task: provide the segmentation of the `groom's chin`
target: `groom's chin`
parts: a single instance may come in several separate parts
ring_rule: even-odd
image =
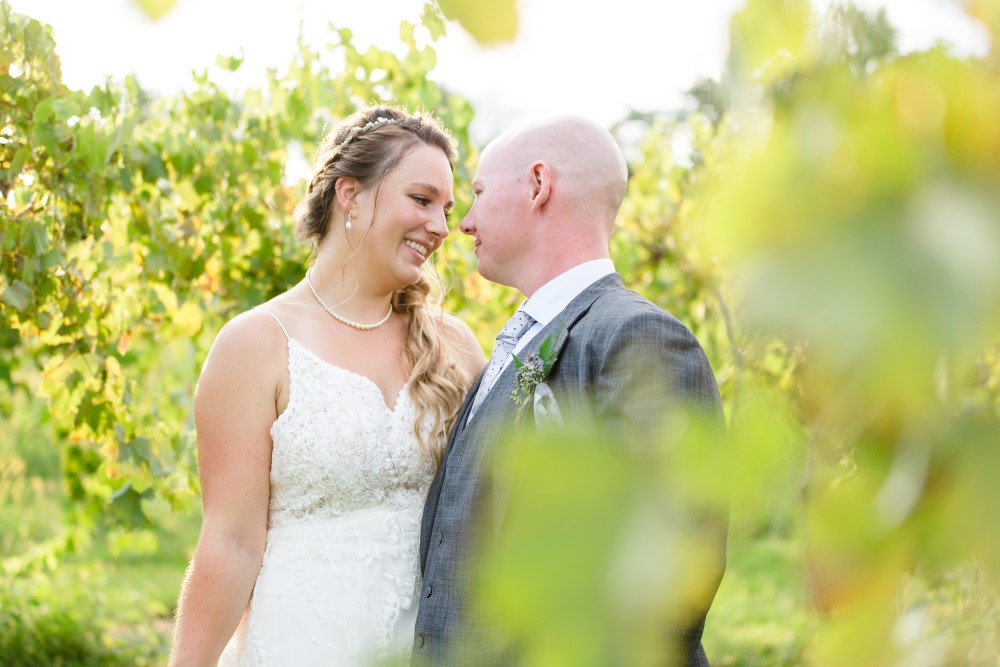
[[[511,277],[488,266],[484,267],[482,259],[477,266],[477,270],[481,277],[492,283],[518,289],[518,285],[513,284],[517,281],[512,280]]]

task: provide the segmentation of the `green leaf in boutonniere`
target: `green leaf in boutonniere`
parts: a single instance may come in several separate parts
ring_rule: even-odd
[[[564,328],[561,325],[557,332],[553,335],[547,336],[543,341],[537,353],[533,353],[523,360],[516,355],[512,355],[516,370],[515,379],[515,387],[511,394],[511,398],[519,408],[524,408],[532,398],[536,387],[545,380],[558,358],[558,349],[556,345]]]

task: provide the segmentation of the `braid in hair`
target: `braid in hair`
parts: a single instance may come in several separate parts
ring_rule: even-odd
[[[447,438],[455,422],[465,396],[475,379],[458,360],[452,349],[442,338],[443,312],[440,307],[442,293],[440,278],[423,276],[420,280],[396,292],[393,302],[394,308],[410,316],[404,348],[404,358],[410,371],[411,395],[416,406],[415,430],[418,438],[427,453],[439,464]],[[431,417],[428,443],[417,427],[428,413]]]

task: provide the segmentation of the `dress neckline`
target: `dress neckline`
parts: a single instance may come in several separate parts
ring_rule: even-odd
[[[359,382],[373,391],[386,411],[395,416],[400,407],[400,403],[404,396],[409,385],[409,380],[403,383],[396,395],[393,405],[389,405],[380,387],[369,377],[330,362],[324,359],[300,342],[289,336],[289,346],[293,343],[307,355],[317,361],[323,366],[327,367]]]

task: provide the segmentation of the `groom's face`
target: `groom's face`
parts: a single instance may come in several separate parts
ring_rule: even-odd
[[[523,235],[520,230],[524,197],[519,197],[523,187],[522,179],[518,177],[516,166],[501,147],[489,146],[482,154],[472,185],[475,201],[459,226],[462,232],[474,238],[479,271],[481,275],[491,281],[517,288],[517,268],[522,249]]]

